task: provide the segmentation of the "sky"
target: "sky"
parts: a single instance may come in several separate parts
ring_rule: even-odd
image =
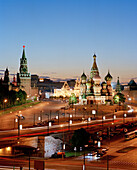
[[[0,0],[0,56],[1,60],[0,65],[0,71],[8,67],[11,74],[17,73],[19,70],[19,64],[23,49],[23,45],[25,45],[26,56],[28,60],[29,73],[33,74],[37,74],[40,76],[48,77],[54,80],[57,79],[67,79],[80,77],[83,71],[89,76],[93,61],[94,52],[97,56],[97,63],[102,81],[108,72],[108,68],[113,77],[113,81],[116,81],[119,75],[121,82],[126,82],[133,78],[137,77],[137,8],[137,0]]]

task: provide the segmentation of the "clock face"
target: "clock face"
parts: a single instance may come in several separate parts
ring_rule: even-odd
[[[23,70],[24,73],[28,70],[24,67]]]

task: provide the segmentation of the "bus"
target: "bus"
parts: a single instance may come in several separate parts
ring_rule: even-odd
[[[135,138],[137,135],[137,130],[130,132],[125,134],[125,140],[129,140]]]

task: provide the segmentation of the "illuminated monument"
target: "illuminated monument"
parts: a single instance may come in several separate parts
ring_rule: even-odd
[[[81,77],[80,85],[80,89],[79,102],[82,104],[89,104],[96,103],[103,104],[107,102],[111,102],[112,100],[112,88],[111,83],[112,77],[108,70],[108,73],[105,78],[105,81],[101,83],[101,78],[99,74],[99,72],[96,61],[96,56],[94,53],[93,58],[94,60],[93,65],[91,69],[90,76],[90,77],[87,81],[87,77],[83,71],[83,73]]]
[[[113,97],[113,90],[111,85],[112,77],[109,71],[105,78],[105,82],[104,80],[101,84],[101,78],[99,74],[99,72],[96,61],[96,57],[95,53],[93,56],[94,62],[93,60],[93,65],[91,69],[90,76],[89,80],[84,72],[83,73],[81,76],[80,81],[77,79],[75,85],[73,89],[70,89],[66,81],[61,89],[55,89],[54,92],[54,96],[58,97],[61,96],[66,97],[70,97],[73,92],[77,98],[78,96],[79,100],[79,103],[82,104],[91,104],[93,103],[104,104],[107,102],[111,102]]]

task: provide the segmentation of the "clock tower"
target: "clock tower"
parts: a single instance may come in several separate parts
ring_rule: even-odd
[[[27,59],[25,55],[25,46],[23,46],[23,50],[22,57],[20,60],[20,67],[19,71],[20,73],[19,74],[21,86],[23,86],[24,90],[27,94],[27,97],[29,95],[30,97],[31,91],[31,77],[30,73],[28,73]]]

